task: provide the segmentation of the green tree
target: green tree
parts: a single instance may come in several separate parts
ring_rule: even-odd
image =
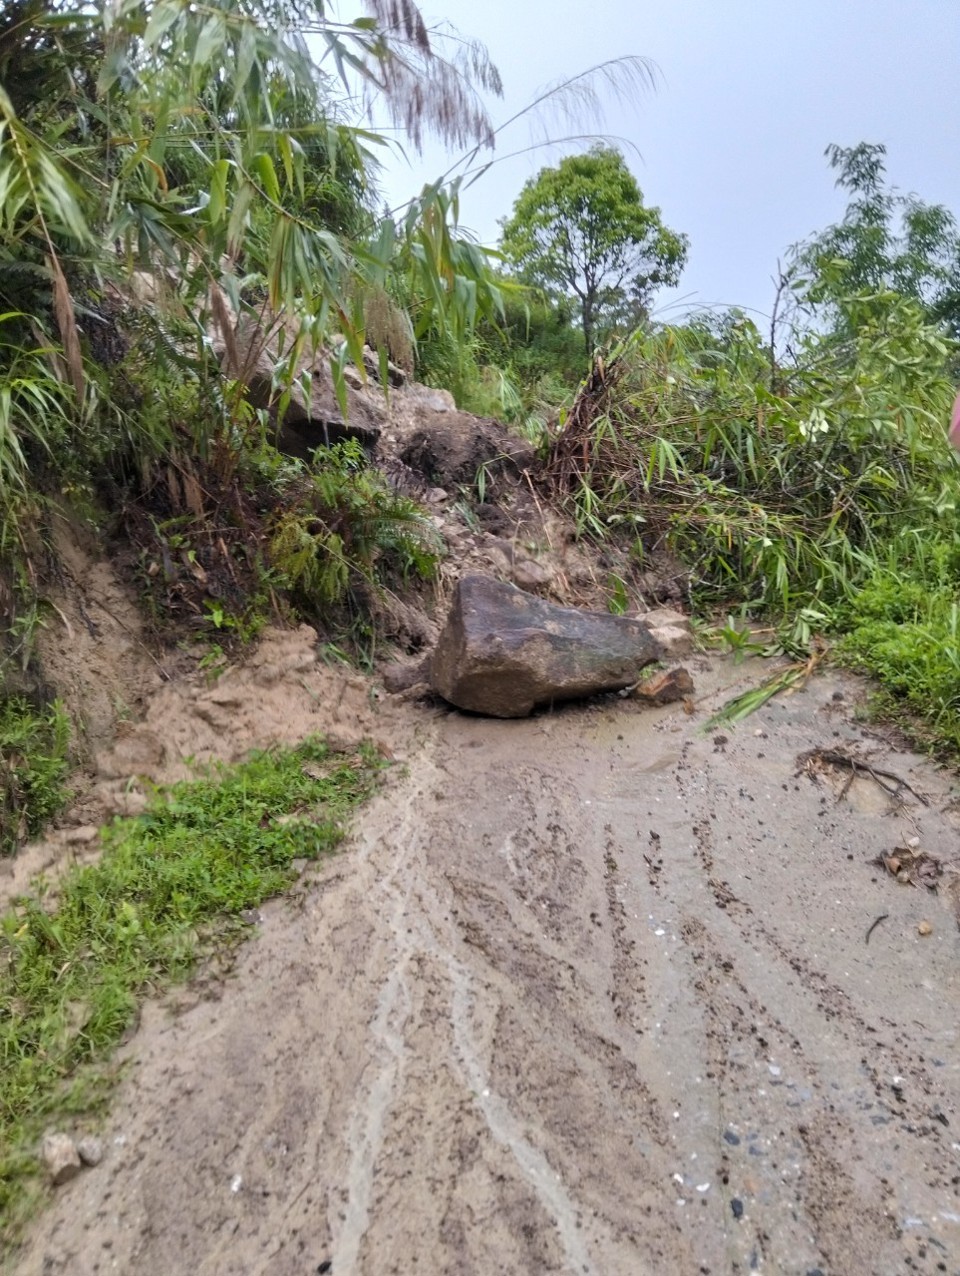
[[[843,219],[795,248],[788,276],[803,306],[826,318],[828,326],[842,336],[848,336],[844,298],[873,295],[881,307],[884,295],[896,294],[919,303],[928,319],[946,322],[954,336],[960,336],[960,230],[953,214],[942,205],[928,204],[912,194],[904,194],[886,183],[886,149],[884,145],[862,142],[853,147],[828,146],[825,153],[832,169],[837,172],[836,186],[850,195]]]
[[[523,187],[510,217],[503,222],[501,245],[506,258],[524,282],[542,288],[549,296],[577,298],[586,353],[591,354],[598,329],[617,312],[629,308],[635,317],[646,308],[657,287],[675,285],[687,258],[688,238],[668,228],[663,222],[658,208],[645,206],[641,190],[618,149],[600,145],[586,153],[564,158],[556,168],[544,168]]]

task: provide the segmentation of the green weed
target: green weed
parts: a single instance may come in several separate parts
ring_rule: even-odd
[[[960,551],[942,543],[918,561],[905,556],[878,567],[843,615],[846,632],[837,644],[837,657],[851,666],[880,679],[885,691],[885,710],[905,709],[920,719],[954,752],[960,748]]]

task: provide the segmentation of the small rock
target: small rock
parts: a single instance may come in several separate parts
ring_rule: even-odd
[[[434,698],[434,693],[428,682],[424,681],[418,681],[408,688],[401,692],[395,693],[397,700],[402,703],[413,703],[424,700]]]
[[[645,613],[639,612],[634,613],[650,627],[668,659],[681,660],[690,656],[694,649],[694,639],[689,619],[680,612],[670,608],[657,608]]]
[[[738,1198],[733,1198],[731,1201],[731,1209],[735,1219],[739,1219],[743,1216],[744,1210],[743,1202]]]
[[[930,935],[933,931],[933,926],[928,920],[922,920],[918,926],[918,932],[920,935],[925,937]]]
[[[70,1136],[61,1132],[54,1132],[45,1136],[42,1143],[41,1154],[53,1184],[57,1186],[64,1184],[77,1175],[81,1168],[81,1159],[76,1145]]]
[[[101,1140],[93,1136],[86,1136],[77,1142],[76,1149],[83,1164],[91,1167],[99,1164],[103,1156],[103,1146]]]
[[[449,493],[443,487],[433,487],[426,493],[426,500],[428,504],[441,504],[449,499]]]
[[[553,580],[553,572],[546,566],[532,559],[522,559],[514,564],[511,575],[514,583],[520,588],[528,592],[534,592],[551,584]]]
[[[134,789],[104,793],[102,799],[105,816],[115,815],[124,818],[130,818],[135,817],[143,813],[147,806],[148,800],[145,793],[138,789]]]
[[[635,687],[632,694],[637,698],[645,700],[654,705],[663,705],[675,702],[693,693],[694,685],[689,671],[682,667],[655,674]]]
[[[405,691],[425,679],[427,670],[428,660],[422,659],[415,662],[404,662],[398,661],[385,666],[381,673],[381,678],[386,691],[393,694]]]
[[[651,631],[662,648],[666,656],[673,659],[682,659],[691,655],[694,647],[693,638],[690,629],[672,625],[652,626]]]

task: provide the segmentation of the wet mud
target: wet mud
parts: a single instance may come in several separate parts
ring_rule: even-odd
[[[148,1008],[127,1050],[128,1074],[105,1126],[105,1161],[58,1191],[13,1268],[19,1276],[121,1272],[179,1276],[394,1276],[771,1272],[788,1276],[960,1272],[960,1056],[957,1052],[960,940],[952,911],[939,895],[897,882],[870,861],[909,838],[948,861],[958,850],[952,776],[878,738],[855,720],[856,682],[830,673],[734,727],[702,729],[723,698],[759,679],[757,666],[696,665],[698,707],[649,710],[617,698],[508,723],[415,708],[391,731],[399,761],[382,792],[360,817],[347,849],[289,899],[272,902],[227,979],[210,976]],[[916,792],[893,797],[867,775],[805,769],[798,759],[815,747],[853,752],[906,779]]]

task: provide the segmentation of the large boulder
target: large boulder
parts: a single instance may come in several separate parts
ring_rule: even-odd
[[[537,706],[627,687],[637,682],[642,668],[661,658],[661,650],[646,624],[637,619],[558,606],[485,576],[469,575],[459,580],[450,612],[429,665],[430,685],[439,695],[459,708],[500,718],[526,717]]]

